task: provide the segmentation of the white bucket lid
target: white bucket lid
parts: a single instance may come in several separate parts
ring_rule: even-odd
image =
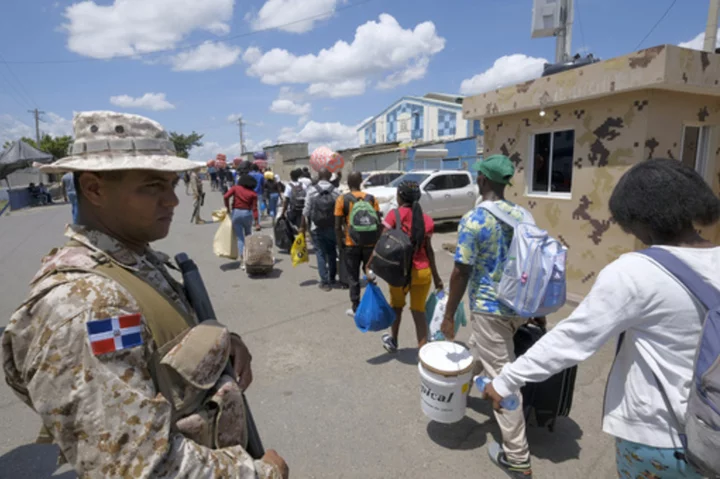
[[[422,347],[419,353],[419,360],[426,369],[432,372],[446,376],[457,376],[469,372],[473,366],[474,360],[469,350],[462,345],[454,342],[446,341],[431,342]]]

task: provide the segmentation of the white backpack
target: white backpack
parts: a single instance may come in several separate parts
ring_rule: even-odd
[[[566,248],[556,240],[550,237],[548,232],[536,226],[530,214],[520,207],[524,215],[524,219],[519,222],[503,211],[493,201],[484,201],[479,206],[490,213],[497,219],[513,228],[514,232],[507,259],[500,282],[495,284],[498,300],[512,309],[521,317],[540,317],[557,311],[566,303]]]

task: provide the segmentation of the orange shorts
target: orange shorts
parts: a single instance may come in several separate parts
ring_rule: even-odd
[[[406,303],[406,296],[409,291],[410,295],[410,307],[411,311],[421,312],[425,312],[425,306],[432,282],[432,276],[431,269],[427,268],[419,270],[413,268],[411,272],[411,281],[409,286],[403,287],[398,287],[390,286],[390,305],[396,309],[401,309],[405,307]]]

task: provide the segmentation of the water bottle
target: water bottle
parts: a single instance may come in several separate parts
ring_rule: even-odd
[[[504,409],[511,411],[517,409],[519,405],[519,397],[515,394],[513,394],[504,398],[500,402],[500,406]],[[486,385],[492,382],[492,381],[489,377],[479,375],[474,377],[474,382],[479,392],[483,393]]]

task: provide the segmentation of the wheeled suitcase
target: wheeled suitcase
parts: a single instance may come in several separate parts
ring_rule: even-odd
[[[245,238],[245,244],[244,259],[246,271],[248,275],[254,275],[269,274],[273,269],[275,261],[272,252],[273,240],[271,236],[259,234],[255,234]]]
[[[567,417],[571,409],[577,370],[577,366],[573,366],[555,375],[540,383],[528,383],[522,389],[524,414],[527,422],[542,427],[547,427],[552,433],[557,417]],[[546,333],[545,328],[532,324],[525,324],[519,328],[514,337],[514,350],[517,357],[523,354]]]

